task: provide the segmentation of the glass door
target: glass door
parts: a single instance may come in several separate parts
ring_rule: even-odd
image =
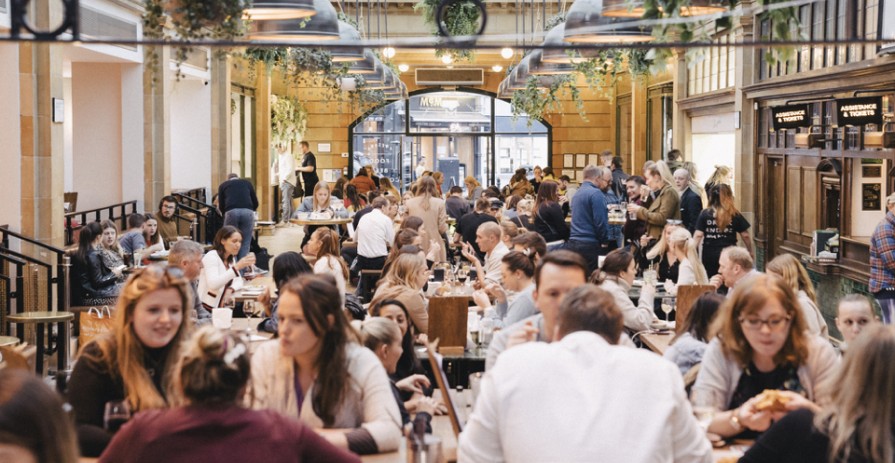
[[[443,193],[447,192],[453,185],[464,187],[464,180],[466,176],[472,175],[479,179],[492,179],[491,167],[493,156],[491,150],[491,136],[455,135],[417,135],[412,138],[414,169],[414,180],[427,171],[439,171],[443,173],[445,179],[442,185]]]

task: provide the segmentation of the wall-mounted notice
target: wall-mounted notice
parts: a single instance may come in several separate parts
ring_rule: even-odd
[[[773,124],[774,130],[788,129],[792,129],[811,126],[811,120],[810,107],[807,105],[793,105],[777,107],[772,107],[773,119]]]

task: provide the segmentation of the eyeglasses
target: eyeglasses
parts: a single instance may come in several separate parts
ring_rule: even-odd
[[[782,328],[791,320],[791,316],[779,316],[775,317],[771,317],[767,319],[751,318],[740,318],[739,321],[744,327],[750,330],[757,331],[761,329],[762,325],[767,325],[769,330],[774,331],[778,331]]]

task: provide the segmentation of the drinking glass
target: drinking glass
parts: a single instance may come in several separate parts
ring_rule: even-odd
[[[666,322],[669,321],[669,317],[671,312],[675,309],[675,299],[670,297],[663,297],[661,303],[661,307],[662,311],[666,314]]]
[[[715,391],[711,391],[695,389],[691,393],[691,400],[694,414],[703,430],[706,431],[710,425],[716,412],[719,402],[719,394]]]
[[[481,341],[483,346],[485,345],[489,345],[491,341],[493,336],[494,324],[494,320],[490,318],[483,318],[480,322]]]
[[[255,306],[257,305],[255,301],[251,300],[248,300],[243,303],[243,311],[245,315],[247,322],[246,331],[246,335],[250,338],[252,333],[253,327],[251,322],[252,316],[256,315],[256,311]]]
[[[643,279],[644,285],[650,285],[655,286],[657,283],[657,271],[652,269],[648,269],[643,271]]]
[[[108,431],[113,433],[118,431],[122,425],[128,421],[131,417],[131,412],[127,400],[123,400],[121,401],[110,401],[105,403],[104,414],[104,428]]]
[[[142,267],[142,263],[143,253],[142,251],[135,251],[133,254],[133,265],[135,268]]]

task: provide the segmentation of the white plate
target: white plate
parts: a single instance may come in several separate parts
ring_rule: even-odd
[[[673,330],[675,327],[675,321],[668,322],[664,320],[658,320],[651,323],[651,328],[659,330],[664,330],[668,329]]]
[[[632,285],[632,286],[637,287],[641,287],[643,284],[643,280],[641,280],[637,279],[636,281],[635,279]]]

